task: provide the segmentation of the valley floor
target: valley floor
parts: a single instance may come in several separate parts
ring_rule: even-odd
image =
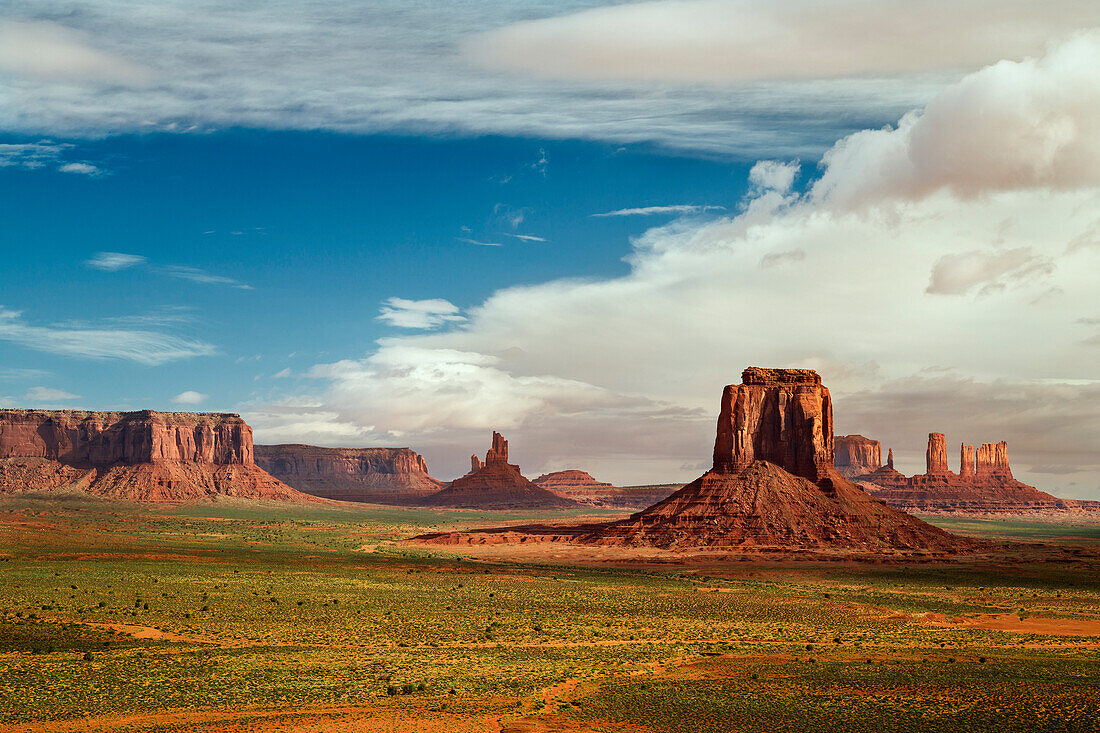
[[[231,502],[161,507],[94,501],[75,495],[64,499],[8,498],[0,501],[0,731],[706,731],[1096,731],[1100,714],[1100,527],[1070,524],[934,520],[955,532],[1064,547],[1057,552],[1033,546],[1024,559],[877,563],[714,560],[686,563],[671,555],[597,557],[527,547],[521,556],[403,542],[417,534],[477,526],[546,521],[563,514],[496,514],[370,506],[296,507]],[[588,509],[590,519],[622,516]]]

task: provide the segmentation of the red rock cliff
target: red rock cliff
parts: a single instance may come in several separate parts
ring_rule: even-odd
[[[881,446],[879,441],[873,440],[860,435],[849,435],[847,436],[836,436],[834,440],[834,465],[841,474],[850,477],[855,477],[870,473],[881,467]]]
[[[220,465],[253,465],[252,430],[237,414],[194,413],[62,411],[0,409],[0,458],[29,457],[52,459],[74,467],[102,468],[115,465],[163,462],[187,462]]]
[[[1012,476],[1007,454],[1007,442],[1002,441],[995,444],[985,443],[977,450],[975,471],[978,476],[994,476],[1011,478]]]
[[[959,475],[961,479],[972,479],[975,475],[975,456],[974,447],[960,443],[960,470]]]
[[[217,495],[296,501],[311,500],[254,465],[252,429],[236,414],[195,413],[56,411],[8,409],[0,411],[0,493],[33,490],[79,489],[92,494],[139,501],[168,502],[211,497]]]
[[[306,493],[328,498],[352,501],[381,501],[387,503],[405,503],[412,497],[436,491],[443,485],[430,476],[424,458],[409,448],[327,448],[296,444],[282,445],[255,445],[255,456],[257,464],[282,481]]]
[[[944,475],[949,473],[946,443],[946,438],[944,434],[938,433],[930,433],[928,437],[928,443],[926,451],[926,475]]]
[[[713,471],[723,473],[739,473],[757,460],[766,460],[795,475],[816,481],[824,476],[823,468],[833,465],[833,422],[831,396],[815,371],[794,369],[767,369],[751,367],[742,372],[742,384],[726,386],[723,393],[714,450]]]

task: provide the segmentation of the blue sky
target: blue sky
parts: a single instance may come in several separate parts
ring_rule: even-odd
[[[1007,440],[1016,476],[1063,496],[1100,497],[1100,293],[1100,6],[1092,0],[834,0],[541,1],[409,2],[182,0],[14,0],[0,6],[0,253],[0,405],[225,410],[245,414],[260,442],[410,446],[424,453],[439,479],[459,475],[493,429],[504,431],[526,473],[579,467],[619,484],[690,480],[708,464],[717,396],[747,365],[815,367],[833,391],[838,429],[881,439],[908,474],[921,470],[926,433],[945,432],[951,445]]]

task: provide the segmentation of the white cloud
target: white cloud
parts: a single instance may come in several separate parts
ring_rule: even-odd
[[[138,255],[113,252],[99,252],[85,263],[89,266],[95,269],[107,271],[117,271],[134,267],[144,264],[147,261],[145,257]]]
[[[761,188],[740,214],[709,221],[678,219],[634,239],[628,275],[608,279],[564,280],[504,289],[467,311],[468,323],[439,333],[386,339],[365,359],[320,366],[311,373],[320,385],[281,407],[309,417],[312,434],[320,436],[330,414],[334,432],[359,430],[360,440],[391,438],[425,449],[430,462],[457,470],[487,428],[507,429],[531,471],[564,460],[623,484],[692,479],[690,466],[705,460],[713,437],[713,417],[722,385],[736,381],[749,364],[816,368],[833,391],[839,432],[862,432],[920,450],[927,432],[937,429],[970,441],[1009,439],[1018,475],[1050,491],[1078,491],[1059,476],[1100,486],[1095,448],[1100,432],[1093,415],[1096,353],[1077,321],[1100,313],[1095,273],[1100,270],[1100,248],[1067,246],[1093,231],[1100,216],[1100,184],[1061,163],[1040,176],[1018,176],[1006,161],[1029,159],[1035,148],[1051,151],[1048,135],[1029,134],[1017,120],[1013,146],[974,179],[950,168],[924,177],[924,186],[899,185],[901,168],[864,165],[868,161],[898,162],[898,156],[876,157],[883,141],[909,141],[911,130],[855,135],[836,144],[809,196]],[[959,117],[950,110],[979,99],[989,111],[989,134],[1003,140],[1001,111],[1020,99],[1019,89],[1044,89],[1065,73],[1064,59],[1088,57],[1079,44],[1100,42],[1094,37],[1072,42],[1040,61],[998,65],[948,88],[916,119]],[[1070,118],[1078,131],[1094,130],[1100,110],[1089,102],[1091,90],[1077,84],[1081,105],[1067,107],[1057,95],[1026,95],[1037,132],[1052,115]],[[980,118],[974,126],[943,127],[923,139],[933,160],[982,134]],[[951,364],[951,376],[928,388],[928,368]],[[257,405],[267,430],[287,424],[273,410]],[[1065,436],[1077,431],[1063,446],[1039,437],[1047,430]],[[1079,73],[1100,88],[1100,64]],[[1028,466],[1059,466],[1059,473],[1029,474]],[[919,398],[894,398],[915,391],[928,397],[926,408]]]
[[[824,173],[814,186],[812,195],[836,205],[856,206],[885,198],[918,198],[945,188],[965,197],[989,192],[1029,189],[1071,189],[1100,184],[1100,31],[1093,31],[1065,43],[1046,56],[1017,63],[1003,61],[971,75],[934,98],[923,111],[910,113],[894,128],[861,131],[844,139],[824,155]]]
[[[102,170],[96,166],[87,163],[79,162],[74,162],[60,165],[58,170],[62,172],[85,175],[92,176],[96,176],[102,174]]]
[[[945,81],[959,78],[961,71],[934,72],[963,30],[972,35],[966,45],[994,44],[1002,55],[1033,53],[1067,29],[1094,25],[1093,0],[1055,0],[1042,4],[1007,0],[982,17],[991,0],[936,6],[909,2],[921,22],[911,25],[915,74],[859,75],[817,82],[779,80],[706,87],[693,74],[674,84],[651,81],[547,81],[478,68],[463,57],[463,43],[484,30],[593,7],[602,0],[409,4],[406,0],[336,1],[308,5],[217,0],[167,4],[161,0],[98,0],[73,13],[71,0],[38,0],[10,9],[15,22],[63,24],[93,49],[147,71],[153,83],[137,88],[105,82],[63,83],[0,71],[0,129],[36,134],[76,136],[137,132],[204,131],[234,127],[372,132],[385,131],[596,139],[621,143],[646,142],[724,156],[815,157],[839,137],[854,129],[897,119],[902,112],[927,101]],[[852,0],[845,3],[816,3],[795,18],[818,17],[847,33],[821,36],[816,42],[866,59],[864,46],[876,33],[853,34]],[[663,28],[663,49],[705,49],[715,36],[712,26],[697,21],[689,5]],[[594,42],[610,49],[631,27],[626,22],[592,28]],[[746,49],[725,36],[706,73],[729,71],[726,55]],[[633,66],[671,68],[663,59],[641,60]],[[618,5],[605,12],[645,13],[635,5]],[[962,72],[983,62],[984,57],[962,65]],[[763,13],[778,3],[757,4]],[[1041,37],[1038,45],[1022,42],[1032,37]],[[532,170],[546,170],[541,157]]]
[[[25,397],[26,401],[38,403],[43,402],[50,403],[69,400],[80,399],[80,396],[58,389],[43,387],[33,387],[26,393]]]
[[[201,284],[225,285],[244,290],[253,290],[252,286],[222,275],[213,274],[201,269],[188,266],[170,265],[156,268],[158,272],[175,278],[182,279]]]
[[[547,241],[547,239],[539,236],[523,234],[506,234],[505,235],[522,241],[531,242],[538,242],[542,243]]]
[[[144,84],[150,81],[151,76],[148,71],[116,55],[98,49],[81,33],[55,23],[41,21],[23,22],[0,20],[0,73],[49,82],[96,82],[114,84]]]
[[[786,194],[792,189],[794,181],[800,170],[800,165],[798,161],[788,162],[771,160],[759,161],[749,170],[749,183],[758,191],[774,191],[780,194]]]
[[[500,243],[482,241],[470,238],[462,237],[456,237],[456,240],[470,244],[481,246],[496,247],[504,246]]]
[[[685,205],[663,205],[622,209],[589,215],[594,218],[609,217],[642,216],[667,215],[687,215],[703,213],[712,210],[720,210],[724,208],[719,206]]]
[[[195,391],[189,390],[181,393],[172,398],[172,402],[176,404],[196,406],[201,404],[209,399],[209,395]]]
[[[467,56],[486,68],[545,78],[570,80],[724,84],[775,79],[817,79],[873,75],[884,76],[949,69],[974,69],[1006,58],[1015,59],[1041,53],[1052,39],[1064,39],[1080,28],[1100,25],[1100,8],[1090,0],[966,0],[907,0],[901,3],[878,0],[834,0],[826,4],[807,0],[662,0],[596,8],[562,16],[516,23],[475,36],[466,45]]]
[[[376,319],[397,327],[415,329],[432,329],[448,323],[465,321],[458,307],[444,299],[411,300],[395,297],[385,300]]]
[[[59,325],[37,326],[26,323],[21,312],[0,307],[0,340],[16,343],[28,348],[49,353],[92,359],[120,359],[151,366],[184,359],[215,354],[217,349],[212,345],[201,341],[183,338],[152,330],[136,328],[97,328]]]

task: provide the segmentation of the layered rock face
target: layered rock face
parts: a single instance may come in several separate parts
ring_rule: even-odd
[[[584,540],[604,544],[649,545],[664,547],[733,547],[761,549],[829,549],[859,552],[894,550],[921,553],[955,552],[971,547],[970,541],[951,535],[874,499],[839,474],[833,466],[832,404],[829,394],[814,371],[749,368],[742,375],[743,383],[724,388],[712,469],[665,500],[625,520],[586,534]]]
[[[926,473],[907,477],[889,467],[856,478],[871,494],[891,505],[906,511],[925,514],[968,516],[1008,515],[1015,516],[1092,514],[1100,511],[1100,502],[1063,500],[1018,481],[1012,476],[1005,442],[983,444],[976,452],[973,446],[960,444],[960,469],[957,475],[946,466],[946,439],[942,433],[930,433],[926,454],[927,460]]]
[[[76,488],[93,494],[140,501],[179,501],[219,495],[297,501],[310,499],[262,471],[254,464],[252,430],[237,414],[193,413],[56,411],[0,409],[0,492]]]
[[[438,490],[444,485],[430,476],[424,457],[408,448],[366,448],[362,449],[328,448],[296,444],[254,446],[256,463],[277,478],[300,491],[325,498],[349,501],[407,504]]]
[[[876,470],[881,467],[881,446],[879,441],[870,439],[860,435],[849,435],[847,436],[835,436],[834,441],[834,465],[838,472],[849,478],[866,474]]]
[[[561,508],[574,506],[575,502],[536,485],[521,475],[518,465],[508,464],[508,442],[498,433],[494,431],[492,444],[483,463],[474,455],[470,473],[453,481],[449,486],[423,500],[424,505],[490,509],[533,508]]]
[[[825,466],[832,467],[834,451],[831,396],[813,370],[783,369],[767,369],[751,367],[743,371],[741,385],[728,385],[723,392],[713,458],[714,470],[732,473],[742,471],[758,459],[785,467],[790,473],[815,481],[823,477]]]

